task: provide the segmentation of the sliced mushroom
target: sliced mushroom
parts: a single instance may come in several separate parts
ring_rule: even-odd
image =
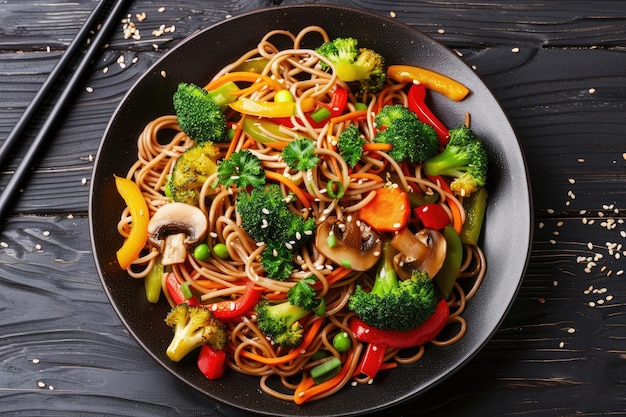
[[[178,202],[173,202],[165,205],[159,208],[152,217],[148,225],[149,241],[161,251],[163,265],[170,265],[184,262],[187,254],[187,250],[191,248],[206,236],[208,225],[208,221],[206,216],[202,210],[195,206]]]
[[[317,230],[315,243],[319,252],[337,264],[343,265],[357,271],[365,271],[371,269],[376,263],[380,257],[382,248],[382,241],[378,233],[363,222],[359,222],[357,216],[348,215],[343,223],[335,216],[328,217],[325,221],[318,226]],[[334,242],[332,245],[328,242]]]
[[[394,258],[394,265],[399,276],[403,279],[409,278],[414,270],[426,271],[431,278],[440,270],[445,258],[447,246],[446,240],[441,233],[436,230],[425,228],[414,234],[406,227],[396,233],[391,241],[391,245],[400,252]]]

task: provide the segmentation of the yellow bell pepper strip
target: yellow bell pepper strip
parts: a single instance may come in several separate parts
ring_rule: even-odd
[[[115,181],[118,192],[124,200],[130,212],[131,218],[131,230],[128,237],[120,248],[116,254],[118,262],[122,269],[126,270],[139,255],[141,251],[145,246],[148,238],[148,234],[149,212],[146,201],[138,185],[134,182],[126,178],[115,176]]]
[[[268,76],[246,71],[237,71],[235,72],[227,73],[208,83],[204,88],[208,91],[213,90],[229,82],[242,82],[251,83],[264,82],[273,90],[277,91],[284,88],[278,81]]]
[[[443,228],[442,233],[446,242],[446,254],[441,268],[435,275],[433,279],[441,295],[444,299],[448,299],[458,276],[463,258],[463,245],[459,235],[452,226],[447,226]]]
[[[439,73],[418,67],[406,65],[390,65],[387,70],[388,77],[397,82],[402,83],[414,83],[418,82],[425,85],[428,88],[438,92],[447,97],[455,101],[462,101],[469,93],[469,89],[459,82]]]
[[[289,117],[296,115],[296,102],[285,102],[263,101],[253,100],[245,97],[241,97],[236,101],[229,104],[232,109],[242,114],[255,116],[272,118]],[[315,100],[312,98],[306,98],[301,101],[302,110],[306,112],[313,110],[315,107]]]

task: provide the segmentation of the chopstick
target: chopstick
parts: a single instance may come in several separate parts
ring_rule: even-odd
[[[38,151],[44,143],[56,120],[61,114],[76,88],[80,85],[81,79],[95,57],[99,53],[113,27],[119,22],[118,15],[123,9],[127,0],[117,0],[89,45],[66,85],[42,126],[6,185],[0,195],[0,219],[4,219],[5,213],[12,202],[15,193],[26,175],[31,169]],[[19,139],[25,128],[29,124],[44,100],[70,62],[75,59],[79,49],[85,43],[85,39],[94,28],[94,24],[111,1],[107,0],[101,0],[94,9],[49,75],[36,95],[29,105],[0,148],[0,165],[2,165]]]

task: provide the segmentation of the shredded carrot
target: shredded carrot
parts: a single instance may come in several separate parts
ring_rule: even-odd
[[[303,379],[294,392],[294,402],[299,405],[304,403],[319,395],[324,393],[336,387],[346,377],[349,370],[350,370],[349,362],[347,359],[344,365],[338,374],[328,380],[316,385],[314,379],[310,377]]]
[[[385,180],[384,179],[380,177],[380,176],[370,172],[360,172],[356,173],[352,173],[350,176],[351,179],[356,180],[364,179],[373,181],[379,183],[383,182]]]
[[[340,123],[348,121],[355,121],[365,119],[367,116],[367,110],[358,110],[356,111],[350,112],[330,119],[330,122],[334,124]]]
[[[250,138],[248,138],[244,143],[242,146],[242,149],[248,149],[253,148],[256,143],[257,143],[254,139]]]
[[[381,151],[386,152],[391,150],[393,146],[391,145],[393,144],[385,143],[377,143],[369,142],[371,143],[364,144],[362,148],[363,148],[363,151],[370,152],[377,151]]]
[[[263,75],[251,72],[241,71],[225,74],[214,80],[208,83],[205,88],[208,92],[229,82],[244,82],[255,83],[261,81],[265,82],[271,88],[275,90],[279,90],[283,88],[281,84],[277,81],[268,76]]]
[[[229,159],[233,152],[234,153],[242,133],[243,129],[243,120],[245,119],[245,115],[242,115],[241,119],[239,120],[235,126],[235,132],[231,141],[225,157],[225,159]]]
[[[310,208],[310,200],[308,194],[301,190],[294,182],[283,175],[269,170],[266,173],[266,179],[277,181],[283,184],[293,192],[300,201],[306,208]]]
[[[456,202],[449,200],[451,199],[446,199],[447,204],[450,208],[452,215],[452,225],[455,231],[459,234],[461,234],[463,223],[462,217],[460,209],[456,203]]]
[[[285,355],[277,357],[265,357],[242,349],[241,355],[247,358],[269,366],[275,366],[284,364],[291,361],[301,355],[304,350],[309,346],[318,335],[318,332],[323,322],[323,319],[318,319],[311,323],[311,324],[304,336],[302,342],[298,347],[291,350]]]

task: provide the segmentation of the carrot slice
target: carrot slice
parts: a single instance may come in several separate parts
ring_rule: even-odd
[[[359,210],[359,218],[380,232],[392,232],[397,231],[406,226],[410,215],[410,204],[408,194],[404,191],[397,187],[385,187],[375,190],[376,195],[371,201]]]

